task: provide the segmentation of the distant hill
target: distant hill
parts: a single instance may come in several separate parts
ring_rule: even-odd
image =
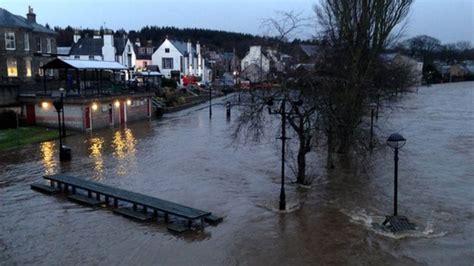
[[[146,26],[138,31],[132,30],[128,32],[122,29],[115,31],[116,36],[126,32],[133,43],[138,37],[144,46],[147,40],[151,40],[156,47],[168,36],[168,38],[184,41],[191,40],[194,44],[197,40],[211,50],[225,52],[230,52],[235,48],[238,56],[243,57],[251,45],[257,45],[270,46],[276,44],[277,39],[248,34],[205,29],[189,28],[179,29],[181,28],[171,27]],[[54,30],[58,32],[57,41],[58,46],[72,46],[74,30],[71,26],[65,28],[55,27]],[[87,34],[92,37],[94,29],[82,29],[82,36]],[[297,39],[292,42],[293,44],[304,43],[311,43],[311,41],[305,40],[299,40]],[[291,49],[288,44],[281,44],[283,51]],[[100,32],[103,33],[103,28]]]

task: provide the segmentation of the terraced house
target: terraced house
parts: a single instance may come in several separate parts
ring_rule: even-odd
[[[56,34],[53,30],[41,25],[36,22],[36,15],[30,6],[26,18],[13,14],[0,7],[0,73],[2,82],[19,83],[30,83],[44,75],[40,67],[50,61],[56,53]],[[54,74],[51,72],[46,75]]]

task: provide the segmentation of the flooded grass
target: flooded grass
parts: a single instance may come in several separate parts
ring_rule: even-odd
[[[51,129],[36,127],[21,127],[17,129],[10,129],[0,130],[0,151],[8,149],[19,146],[41,142],[54,139],[58,137],[58,131],[55,129]]]

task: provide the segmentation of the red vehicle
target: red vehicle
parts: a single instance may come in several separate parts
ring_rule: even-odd
[[[196,77],[188,75],[187,75],[183,77],[183,86],[193,85],[197,85],[197,81],[198,81]]]

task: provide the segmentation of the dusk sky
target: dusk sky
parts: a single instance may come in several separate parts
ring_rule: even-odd
[[[15,14],[25,16],[28,5],[32,6],[40,23],[48,23],[52,26],[63,26],[70,25],[74,27],[97,28],[103,25],[111,29],[125,28],[126,30],[139,29],[143,26],[148,25],[205,28],[257,34],[262,34],[261,23],[262,18],[270,17],[280,10],[293,10],[301,12],[308,17],[315,16],[312,7],[319,0],[203,0],[199,1],[185,0],[176,1],[168,0],[160,0],[156,1],[146,0],[125,1],[121,0],[84,0],[78,1],[60,0],[0,0],[0,7],[4,8]],[[426,34],[438,38],[444,43],[467,40],[474,44],[474,0],[416,0],[412,8],[405,36],[409,37],[421,34]],[[313,34],[313,30],[308,29],[298,37],[308,38]]]

